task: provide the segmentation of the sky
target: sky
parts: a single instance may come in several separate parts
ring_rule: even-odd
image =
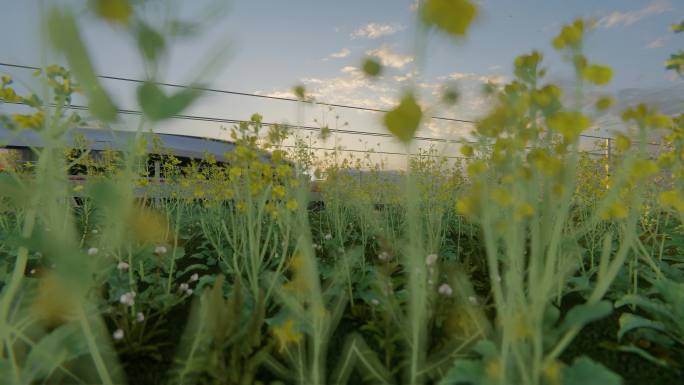
[[[502,83],[511,80],[514,57],[537,49],[544,54],[549,81],[568,86],[572,84],[572,69],[552,48],[551,41],[562,25],[578,17],[593,18],[598,23],[587,39],[586,53],[590,61],[613,66],[615,75],[609,87],[587,89],[587,102],[602,94],[613,94],[618,100],[618,109],[643,101],[654,104],[667,114],[681,111],[684,104],[684,79],[664,70],[663,63],[671,53],[684,47],[684,35],[671,34],[669,26],[684,19],[684,0],[477,0],[480,14],[465,38],[455,41],[435,33],[417,39],[415,0],[288,0],[238,0],[152,1],[138,7],[138,13],[153,25],[161,25],[164,15],[197,23],[200,30],[197,36],[169,41],[170,50],[158,79],[165,82],[189,84],[200,76],[211,88],[273,96],[291,96],[293,85],[304,84],[308,94],[318,101],[374,108],[390,108],[407,88],[415,87],[431,115],[473,120],[486,113],[492,102],[480,92],[486,82]],[[42,63],[65,63],[61,57],[46,49],[40,30],[41,2],[45,8],[67,5],[75,10],[98,74],[145,79],[146,73],[133,39],[124,29],[93,17],[85,1],[55,0],[1,0],[3,12],[0,16],[0,62],[38,66]],[[246,119],[256,111],[264,116],[264,121],[319,126],[323,125],[361,131],[384,132],[378,113],[314,106],[304,107],[295,103],[221,94],[206,94],[185,113],[228,119]],[[404,151],[395,141],[371,137],[340,134],[324,143],[319,140],[317,146],[330,148],[337,142],[349,149],[375,148],[385,151]],[[173,120],[154,126],[155,131],[226,138],[218,123]],[[473,125],[425,119],[418,135],[456,140],[467,137]],[[102,81],[121,108],[136,109],[135,85],[116,81]],[[447,109],[432,106],[444,84],[454,84],[462,94],[460,104]],[[358,69],[365,56],[379,57],[385,68],[380,79],[368,80]],[[595,117],[595,134],[608,135],[620,127],[613,113]],[[0,66],[0,73],[11,74],[27,88],[36,87],[27,71]],[[227,53],[215,71],[204,71],[205,64],[220,53]],[[129,129],[137,127],[130,119],[123,119],[118,128]],[[439,148],[450,155],[455,149],[447,145]],[[0,112],[11,107],[0,105]]]

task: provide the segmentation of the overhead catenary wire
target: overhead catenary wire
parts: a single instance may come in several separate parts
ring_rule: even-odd
[[[316,105],[381,113],[386,113],[390,110],[366,107],[323,102],[294,98],[256,94],[208,87],[192,86],[166,82],[154,82],[158,85],[177,88],[192,89],[201,91],[267,99],[294,102],[302,102]],[[179,119],[236,124],[246,122],[241,120],[190,115],[175,115],[170,118]],[[380,137],[393,137],[391,134],[356,130],[333,129],[329,128],[330,132],[345,134]],[[413,136],[415,140],[422,141],[451,143],[475,143],[470,141],[431,137]],[[147,81],[128,77],[108,75],[97,75],[97,78],[143,84]],[[322,129],[318,127],[264,122],[263,125],[268,126],[278,125],[286,127],[312,131]],[[460,123],[477,124],[474,120],[461,119],[438,116],[430,116],[429,119]],[[0,62],[0,66],[31,70],[41,70],[40,67]],[[585,134],[578,135],[584,138],[613,141],[612,137]],[[141,111],[126,109],[119,109],[118,113],[132,115],[142,115]],[[71,105],[67,108],[87,110],[85,106]],[[660,146],[660,143],[647,142],[648,145]]]

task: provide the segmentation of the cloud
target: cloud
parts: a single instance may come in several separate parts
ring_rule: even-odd
[[[337,58],[343,58],[349,56],[351,52],[348,48],[342,48],[340,51],[332,53],[326,57],[327,58],[323,60],[326,60],[332,58],[336,59]]]
[[[604,28],[610,28],[618,26],[629,26],[636,23],[642,19],[649,16],[660,14],[673,10],[671,3],[667,0],[658,0],[652,2],[644,8],[637,10],[624,12],[616,11],[598,20],[598,25]]]
[[[443,80],[447,80],[447,79],[459,81],[475,81],[485,83],[501,84],[507,81],[507,76],[499,74],[489,75],[485,75],[473,73],[454,72],[446,76],[443,76],[438,79]]]
[[[668,38],[669,37],[664,36],[656,39],[647,44],[645,47],[649,49],[655,49],[663,47]]]
[[[392,51],[387,46],[383,45],[383,46],[379,48],[366,51],[367,56],[373,56],[378,58],[384,66],[395,68],[402,68],[406,65],[414,61],[413,57],[409,55],[403,55],[396,53]]]
[[[373,22],[359,28],[351,33],[351,38],[354,39],[362,38],[373,39],[379,38],[379,37],[391,35],[403,29],[402,25],[396,24],[382,24]]]

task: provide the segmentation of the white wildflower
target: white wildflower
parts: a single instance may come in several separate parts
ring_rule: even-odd
[[[378,259],[382,261],[385,261],[389,260],[390,256],[386,251],[382,251],[378,256]]]
[[[425,262],[427,266],[431,266],[437,261],[438,257],[436,254],[431,254],[426,257]]]
[[[97,255],[98,251],[99,251],[98,248],[92,247],[87,250],[87,254],[90,256],[94,256]]]
[[[94,229],[90,232],[93,234],[98,234],[99,231],[96,229]]]
[[[186,291],[185,291],[188,296],[192,295],[193,293],[193,289],[188,288]]]
[[[332,239],[332,235],[329,233],[328,233],[324,235],[324,239],[326,240],[330,240]]]
[[[158,255],[162,255],[167,253],[167,249],[165,246],[161,245],[156,247],[155,246],[154,253]]]
[[[477,297],[473,296],[469,296],[468,298],[469,302],[471,302],[473,304],[478,304],[478,302]]]
[[[179,286],[180,291],[185,291],[189,289],[189,287],[188,283],[181,283]]]
[[[123,304],[129,306],[133,306],[135,303],[135,293],[133,292],[129,292],[120,296],[119,302]]]
[[[374,306],[378,306],[380,302],[376,299],[374,297],[371,301],[371,304]]]
[[[136,315],[136,321],[139,323],[143,322],[145,319],[145,317],[143,313],[142,312],[138,312]]]
[[[115,340],[119,340],[123,339],[124,335],[124,331],[121,329],[116,329],[118,330],[114,331],[112,335]]]
[[[199,276],[198,273],[193,273],[190,278],[190,282],[195,282],[199,280]]]
[[[442,295],[449,296],[451,296],[453,292],[452,288],[446,283],[443,283],[438,289],[438,293]]]
[[[118,263],[117,268],[117,269],[121,271],[125,271],[129,269],[129,264],[123,261],[122,261]]]

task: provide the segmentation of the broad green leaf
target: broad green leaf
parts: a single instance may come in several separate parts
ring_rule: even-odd
[[[141,22],[138,28],[137,35],[137,41],[139,48],[145,57],[146,58],[151,61],[156,61],[165,48],[165,41],[163,36],[149,25],[143,22]]]
[[[665,367],[669,366],[667,361],[658,358],[654,356],[645,350],[633,345],[627,346],[621,346],[617,348],[619,351],[636,354],[645,359],[658,365]]]
[[[454,365],[439,382],[438,385],[452,385],[465,383],[475,385],[480,385],[484,384],[485,377],[484,372],[485,374],[484,364],[482,360],[460,359],[455,361]]]
[[[145,115],[153,121],[158,121],[170,118],[178,114],[188,107],[200,94],[199,90],[191,88],[186,88],[169,97],[164,94],[158,84],[150,81],[147,81],[138,88],[137,94],[139,103]]]
[[[63,13],[53,8],[48,18],[47,23],[49,34],[56,49],[64,55],[74,76],[83,89],[88,101],[90,113],[95,117],[107,122],[115,121],[117,114],[117,109],[106,92],[101,86],[90,60],[87,50],[81,38],[77,24],[72,14],[68,12]]]
[[[617,336],[618,340],[622,339],[623,336],[628,332],[635,329],[642,328],[647,328],[661,331],[665,331],[666,329],[665,325],[659,322],[650,320],[630,313],[625,313],[620,316],[619,323],[620,327]]]
[[[566,330],[572,327],[581,327],[589,323],[607,316],[612,312],[613,307],[609,301],[600,301],[593,304],[583,304],[574,306],[568,313],[562,323],[560,329],[562,330]]]
[[[595,362],[588,358],[583,356],[575,360],[572,365],[563,369],[563,385],[619,385],[623,383],[619,376],[600,364]]]
[[[27,377],[24,378],[24,382],[28,383],[48,377],[54,370],[74,359],[87,353],[88,347],[86,342],[82,335],[79,323],[71,322],[65,324],[54,330],[51,333],[39,340],[37,344],[33,346],[26,361],[24,373]]]
[[[382,67],[378,60],[374,58],[366,58],[363,64],[362,69],[365,74],[370,77],[377,77],[382,71]]]
[[[478,11],[477,7],[470,0],[426,0],[421,7],[421,15],[423,23],[429,26],[433,26],[455,37],[460,37],[465,35],[468,29],[477,15]]]
[[[671,311],[663,304],[655,300],[652,300],[646,297],[631,294],[627,294],[619,300],[615,302],[615,309],[627,305],[636,306],[656,317],[662,317],[671,318]]]
[[[398,106],[385,114],[384,123],[388,130],[401,141],[407,143],[411,141],[420,123],[422,116],[422,112],[420,107],[412,94],[405,95]]]

